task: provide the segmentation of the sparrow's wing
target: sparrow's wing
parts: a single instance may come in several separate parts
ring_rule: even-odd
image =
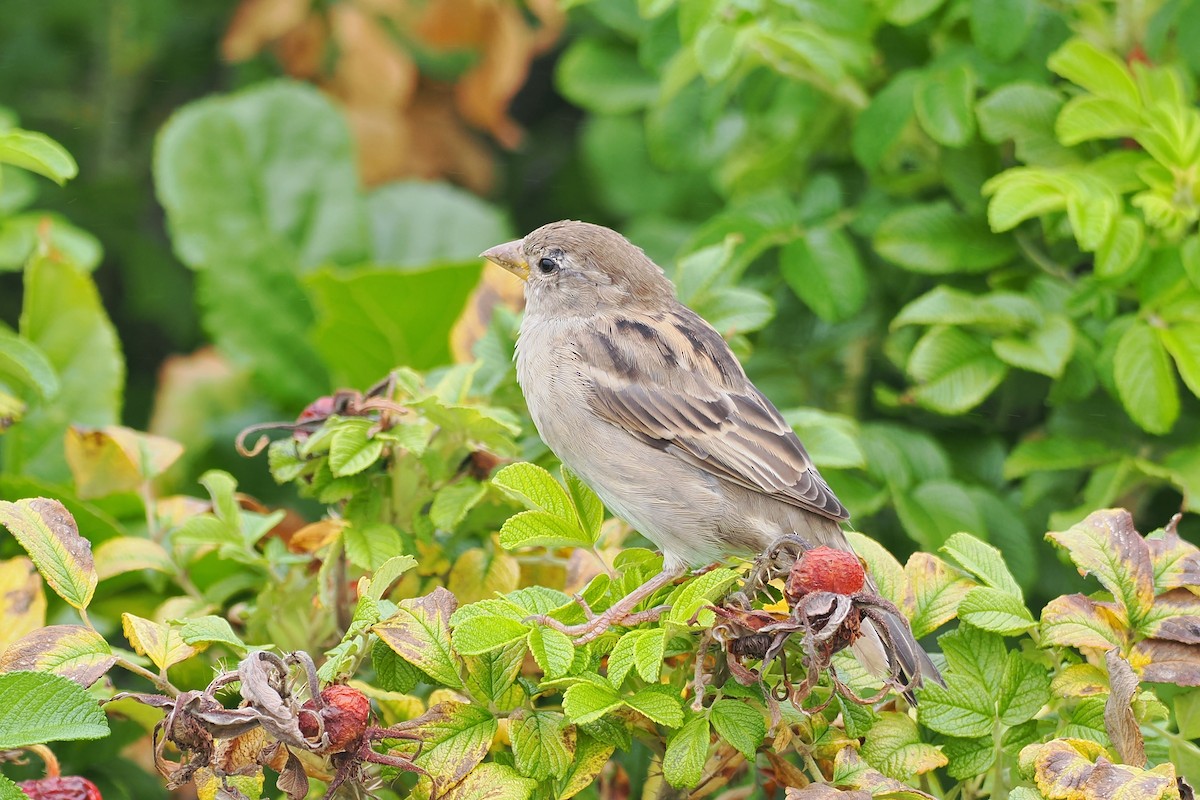
[[[813,465],[797,436],[770,401],[751,384],[720,335],[691,311],[681,306],[664,316],[652,319],[622,318],[600,328],[591,347],[579,347],[578,366],[589,386],[589,401],[596,414],[647,442],[725,480],[837,521],[850,516]]]

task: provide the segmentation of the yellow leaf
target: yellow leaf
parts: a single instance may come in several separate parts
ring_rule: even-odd
[[[4,625],[0,627],[0,652],[4,651],[9,645],[45,624],[46,602],[42,580],[30,559],[22,556],[0,562],[0,619],[4,619]]]
[[[83,499],[97,498],[117,493],[135,491],[145,481],[163,472],[183,454],[183,447],[172,440],[119,426],[108,426],[94,430],[71,425],[65,436],[66,458],[74,479],[78,496]]]
[[[184,643],[180,633],[167,624],[154,622],[128,613],[122,613],[122,624],[124,633],[136,652],[149,658],[161,670],[187,659],[196,653],[196,649]]]

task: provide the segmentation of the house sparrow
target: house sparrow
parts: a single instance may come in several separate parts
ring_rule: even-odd
[[[562,221],[543,226],[524,238],[489,249],[481,255],[525,280],[526,308],[516,348],[517,375],[538,433],[553,452],[593,490],[610,509],[661,548],[664,558],[663,571],[598,616],[564,630],[585,643],[615,625],[647,618],[631,614],[638,604],[694,567],[710,564],[730,554],[762,552],[782,535],[795,534],[807,542],[851,550],[840,525],[849,515],[816,469],[795,433],[768,399],[752,383],[718,331],[676,299],[673,284],[645,253],[613,230],[584,222]],[[876,674],[896,675],[913,687],[925,677],[941,681],[936,669],[914,639],[906,619],[891,614],[883,636],[867,621],[854,652]]]

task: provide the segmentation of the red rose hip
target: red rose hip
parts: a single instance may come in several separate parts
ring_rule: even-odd
[[[32,800],[102,800],[102,796],[98,788],[90,780],[77,776],[56,776],[21,782],[18,787]]]
[[[793,564],[786,583],[785,589],[788,596],[794,598],[821,591],[851,596],[861,591],[865,583],[865,574],[862,564],[853,552],[822,546],[806,552]]]
[[[320,716],[329,739],[328,753],[345,752],[352,745],[360,740],[365,733],[370,712],[369,700],[363,693],[349,686],[335,684],[327,687],[320,692],[324,707],[318,711],[317,702],[311,699],[305,702],[301,708]],[[311,714],[301,714],[299,722],[301,731],[307,738],[317,735],[317,725]]]

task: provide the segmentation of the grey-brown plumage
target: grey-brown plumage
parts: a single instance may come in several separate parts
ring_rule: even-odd
[[[526,310],[517,345],[518,378],[537,429],[548,446],[600,496],[607,506],[662,549],[667,579],[681,573],[685,567],[707,565],[732,553],[759,553],[782,534],[797,533],[814,543],[850,550],[840,525],[849,515],[819,474],[798,438],[769,400],[751,382],[719,333],[676,299],[672,283],[643,252],[615,231],[587,223],[566,221],[546,225],[520,240],[488,250],[484,255],[526,279]],[[937,671],[915,642],[906,622],[898,618],[892,628],[896,659],[906,676],[937,676]],[[891,659],[879,636],[869,630],[855,652],[875,672],[887,671]]]

